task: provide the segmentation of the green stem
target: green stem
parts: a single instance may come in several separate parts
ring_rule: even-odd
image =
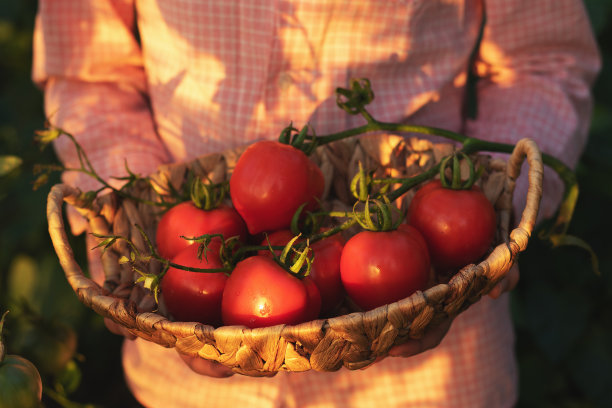
[[[174,203],[164,202],[165,201],[160,202],[149,200],[144,199],[125,193],[123,190],[117,189],[111,185],[102,178],[94,171],[87,170],[84,168],[64,168],[64,171],[80,172],[88,176],[93,178],[103,185],[102,187],[96,190],[95,189],[96,195],[105,189],[109,189],[118,195],[123,198],[130,199],[143,204],[167,208],[173,207]]]
[[[434,177],[439,171],[440,162],[430,169],[414,177],[410,178],[403,182],[401,186],[387,195],[388,199],[392,202],[394,201],[409,190],[415,186]]]
[[[123,198],[131,199],[144,204],[163,207],[167,208],[172,206],[174,204],[163,202],[158,202],[144,199],[127,194],[122,189],[117,189],[108,183],[108,182],[98,175],[83,148],[72,134],[62,129],[58,129],[60,133],[69,138],[74,145],[77,152],[77,156],[79,160],[80,168],[64,168],[64,171],[74,171],[83,173],[93,178],[103,185],[105,187],[97,190],[98,192],[103,190],[104,188],[108,188]]]
[[[353,226],[357,224],[357,221],[355,217],[351,217],[341,224],[335,227],[320,233],[313,235],[310,239],[310,244],[320,240],[341,232],[348,229]]]
[[[460,142],[463,142],[467,137],[454,132],[443,129],[431,127],[404,124],[381,122],[371,119],[368,124],[358,127],[327,135],[319,136],[317,137],[318,145],[328,144],[329,143],[357,135],[377,131],[403,132],[410,133],[418,133],[428,135],[436,135]]]
[[[368,122],[366,125],[327,135],[319,136],[317,140],[319,146],[357,135],[377,131],[401,132],[440,136],[458,142],[462,144],[461,152],[468,154],[484,151],[506,153],[511,154],[515,146],[510,144],[487,141],[469,137],[449,130],[432,127],[383,122],[376,121],[366,110],[362,108],[361,113]],[[542,237],[549,237],[554,234],[565,234],[572,218],[578,196],[579,189],[576,176],[570,168],[557,158],[542,152],[542,159],[543,163],[557,173],[564,184],[564,193],[560,208],[553,226]],[[439,165],[435,168],[403,183],[401,187],[389,194],[389,199],[393,201],[417,184],[434,176],[439,169]]]
[[[204,268],[188,267],[183,265],[177,264],[171,262],[167,262],[167,265],[176,269],[179,269],[190,272],[207,273],[218,273],[220,272],[227,273],[231,272],[232,269],[227,267],[223,268]]]

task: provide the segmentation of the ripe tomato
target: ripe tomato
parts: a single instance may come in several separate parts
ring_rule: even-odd
[[[379,232],[363,231],[355,235],[347,241],[341,254],[340,268],[342,282],[350,298],[360,307],[364,310],[370,310],[383,305],[397,301],[409,296],[416,291],[425,289],[429,279],[430,265],[428,253],[414,236],[418,231],[396,230]]]
[[[329,314],[339,307],[343,300],[345,295],[345,291],[342,283],[340,271],[340,262],[343,249],[345,242],[341,235],[337,234],[313,243],[311,247],[314,254],[314,259],[310,273],[310,276],[319,289],[322,302],[320,311],[324,314]]]
[[[423,236],[414,226],[404,223],[403,223],[398,226],[398,230],[402,231],[410,235],[412,238],[419,246],[424,254],[426,254],[429,263],[431,261],[428,247],[426,242]]]
[[[323,196],[325,185],[325,181],[322,173],[319,167],[315,163],[308,159],[309,171],[309,186],[310,194],[309,192],[310,199],[307,206],[306,205],[305,210],[310,211],[316,210],[319,206],[318,200]]]
[[[328,314],[336,309],[343,301],[345,292],[342,283],[340,275],[340,259],[345,241],[339,233],[314,243],[311,246],[314,257],[309,277],[313,280],[319,290],[321,298],[321,313]],[[268,245],[268,240],[272,246],[285,246],[294,236],[290,230],[279,230],[269,234],[268,239],[263,240],[260,245]],[[260,250],[259,255],[271,256],[270,250]],[[275,250],[277,256],[280,256],[281,250]]]
[[[6,354],[6,347],[3,341],[3,330],[5,318],[8,312],[7,310],[0,318],[0,407],[21,407],[25,408],[42,406],[40,403],[42,395],[42,383],[40,374],[35,366],[28,360],[20,356]]]
[[[247,236],[246,225],[234,208],[227,206],[223,206],[210,210],[203,210],[196,207],[193,203],[188,201],[178,204],[167,211],[161,218],[156,230],[156,241],[159,254],[166,259],[173,259],[180,251],[194,243],[179,237],[194,237],[206,234],[223,234],[225,240],[234,236],[238,236],[244,241]]]
[[[294,238],[294,234],[288,229],[283,229],[274,231],[269,234],[260,242],[259,246],[268,246],[269,243],[272,246],[284,246]],[[260,255],[272,257],[272,253],[268,250],[270,249],[258,250],[258,255]],[[282,250],[273,250],[277,257],[281,256]]]
[[[303,321],[307,321],[314,320],[318,318],[321,310],[322,300],[321,294],[319,288],[315,283],[311,276],[305,276],[302,281],[306,288],[308,298],[305,316]]]
[[[421,232],[427,243],[434,266],[439,272],[445,272],[463,267],[480,259],[490,247],[494,239],[496,228],[496,215],[493,206],[477,186],[464,190],[455,190],[443,187],[438,179],[428,183],[417,191],[408,209],[408,222]]]
[[[245,221],[250,233],[255,234],[264,231],[272,231],[288,227],[294,214],[302,204],[307,203],[309,208],[315,206],[316,198],[320,198],[323,190],[323,177],[321,172],[308,158],[303,152],[291,146],[274,141],[260,141],[248,147],[241,156],[236,164],[230,182],[230,192],[233,204],[236,209]]]
[[[227,282],[222,301],[222,314],[224,325],[243,325],[251,328],[273,326],[279,324],[297,324],[308,320],[314,315],[318,315],[320,311],[309,310],[312,301],[307,288],[303,281],[290,274],[286,271],[272,259],[266,256],[257,255],[245,259],[237,264]]]
[[[215,326],[220,326],[222,322],[221,315],[221,304],[224,289],[228,278],[224,273],[191,272],[176,268],[170,267],[162,279],[161,288],[164,301],[169,312],[177,321],[199,322]],[[191,245],[184,249],[172,259],[173,263],[189,267],[214,269],[223,267],[219,257],[219,246],[213,242],[209,246],[206,257],[203,256],[201,260],[197,258],[198,245]]]
[[[6,355],[2,352],[0,356],[0,407],[15,407],[32,408],[41,406],[42,390],[42,384],[41,377],[36,367],[28,360],[22,357],[15,355]]]

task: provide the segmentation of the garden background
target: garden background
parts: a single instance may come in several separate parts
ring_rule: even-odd
[[[48,236],[45,213],[46,195],[51,184],[60,181],[57,175],[52,176],[49,184],[33,192],[33,166],[38,163],[56,163],[52,149],[41,152],[33,143],[33,132],[44,127],[41,92],[30,81],[32,30],[37,4],[35,0],[3,0],[0,5],[0,154],[20,157],[23,163],[13,171],[0,177],[0,312],[10,309],[4,332],[9,353],[20,354],[34,362],[42,373],[45,387],[43,400],[46,407],[138,407],[125,385],[120,364],[121,339],[106,330],[100,317],[80,304],[65,280]],[[588,144],[576,170],[581,191],[570,233],[586,240],[598,256],[601,275],[593,273],[588,252],[574,247],[553,249],[534,239],[521,258],[521,282],[511,295],[521,376],[520,407],[565,407],[569,408],[612,407],[612,242],[612,99],[612,0],[585,0],[603,57],[603,70],[594,88],[596,102]],[[74,240],[73,247],[82,258],[86,249],[80,240]]]

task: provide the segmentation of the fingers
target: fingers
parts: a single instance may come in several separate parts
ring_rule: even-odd
[[[219,363],[214,361],[210,361],[199,357],[200,356],[191,356],[181,353],[177,351],[179,355],[188,366],[195,372],[199,374],[217,378],[224,378],[232,376],[234,374],[230,368],[226,367]]]
[[[518,283],[520,276],[518,265],[516,262],[511,268],[503,279],[489,292],[488,296],[493,299],[496,299],[504,293],[509,291],[513,289]]]
[[[231,369],[228,368],[217,362],[206,360],[197,356],[190,356],[180,353],[178,353],[185,363],[195,372],[199,374],[217,378],[225,378],[234,375]],[[124,327],[116,323],[108,318],[104,318],[104,322],[109,331],[115,334],[123,336],[131,340],[135,339],[137,337],[131,333]]]
[[[108,330],[113,333],[119,335],[126,337],[128,339],[133,340],[137,337],[131,333],[124,327],[116,323],[110,319],[108,318],[104,318],[104,322]]]
[[[393,347],[389,350],[388,355],[394,357],[409,357],[438,346],[450,328],[453,319],[449,318],[438,326],[428,330],[424,336],[420,339],[412,339],[403,344]]]

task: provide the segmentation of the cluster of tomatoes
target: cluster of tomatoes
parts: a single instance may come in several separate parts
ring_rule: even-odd
[[[161,289],[166,308],[176,320],[201,322],[217,327],[223,325],[242,325],[253,328],[284,324],[295,324],[334,314],[346,299],[362,310],[368,310],[406,298],[416,291],[426,289],[432,272],[457,269],[479,259],[489,249],[495,233],[495,211],[478,187],[458,190],[443,187],[439,181],[431,181],[417,191],[406,217],[407,222],[393,229],[378,231],[363,230],[347,239],[338,233],[294,249],[292,244],[308,242],[305,236],[296,238],[289,228],[297,210],[316,211],[324,189],[324,180],[320,169],[300,150],[288,144],[274,141],[260,141],[248,147],[237,162],[229,183],[231,204],[208,210],[198,208],[191,202],[183,202],[173,207],[162,216],[157,228],[156,243],[159,254],[173,264],[193,268],[221,270],[217,272],[194,272],[171,266],[162,278]],[[244,245],[259,245],[259,250],[249,252],[228,269],[222,257],[222,237],[231,237]],[[204,256],[200,246],[185,238],[206,235],[211,235]],[[307,275],[300,266],[306,257],[309,266]],[[271,249],[286,246],[284,251]],[[299,261],[293,265],[288,260]]]

